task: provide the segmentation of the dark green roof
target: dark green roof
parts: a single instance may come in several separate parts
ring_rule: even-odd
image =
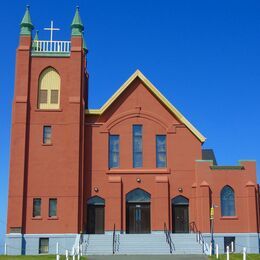
[[[27,5],[26,8],[26,10],[23,18],[20,25],[21,30],[20,31],[20,35],[31,35],[31,33],[34,28],[33,24],[32,23],[29,9],[29,5]]]
[[[244,168],[244,166],[239,166],[241,165],[237,166],[220,166],[214,165],[209,167],[213,170],[243,170]]]
[[[76,10],[71,26],[72,32],[72,36],[82,36],[82,33],[84,29],[84,27],[80,17],[79,11],[79,7],[77,5]]]

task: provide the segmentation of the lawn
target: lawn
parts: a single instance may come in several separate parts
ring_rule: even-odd
[[[23,260],[21,259],[31,260],[35,259],[40,260],[55,260],[56,258],[56,256],[54,255],[49,255],[33,256],[4,256],[0,255],[0,260]],[[84,260],[88,259],[87,258],[86,256],[83,256],[79,259]],[[64,260],[66,259],[65,256],[61,256],[60,259],[60,260]],[[68,258],[71,259],[72,259],[72,257]],[[75,257],[76,259],[78,258],[76,257]]]
[[[260,260],[260,254],[247,254],[247,255],[246,259],[249,260]],[[230,254],[230,258],[228,259],[233,260],[241,260],[243,259],[243,255],[241,254]],[[222,254],[223,255],[219,255],[219,260],[226,260],[226,255]],[[218,259],[214,256],[209,256],[209,259]]]

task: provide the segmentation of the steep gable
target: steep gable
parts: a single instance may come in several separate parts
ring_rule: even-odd
[[[136,78],[138,78],[143,82],[145,87],[153,94],[155,98],[157,98],[159,102],[163,104],[168,111],[182,123],[203,143],[206,139],[178,110],[178,109],[173,106],[164,96],[139,70],[136,70],[136,72],[130,76],[130,77],[113,95],[100,109],[90,109],[86,110],[86,114],[95,115],[100,115],[104,114],[104,112],[108,110],[108,109],[119,97],[131,84]]]

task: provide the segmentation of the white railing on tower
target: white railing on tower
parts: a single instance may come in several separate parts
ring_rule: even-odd
[[[34,40],[32,44],[32,51],[37,52],[49,52],[66,53],[70,53],[71,43],[70,41],[54,41],[38,40]]]

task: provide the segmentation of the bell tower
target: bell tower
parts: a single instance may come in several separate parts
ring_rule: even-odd
[[[34,28],[31,19],[29,6],[28,5],[20,26],[20,39],[16,55],[15,90],[13,103],[11,148],[8,207],[7,236],[7,244],[9,240],[15,249],[12,254],[24,254],[27,247],[30,248],[30,243],[39,242],[39,236],[47,237],[56,233],[61,242],[71,238],[79,234],[82,229],[83,207],[82,192],[84,164],[84,137],[85,109],[88,105],[88,75],[86,65],[86,58],[87,50],[83,35],[84,27],[77,7],[71,26],[71,40],[65,40],[41,40],[37,30],[32,41],[32,32]]]

